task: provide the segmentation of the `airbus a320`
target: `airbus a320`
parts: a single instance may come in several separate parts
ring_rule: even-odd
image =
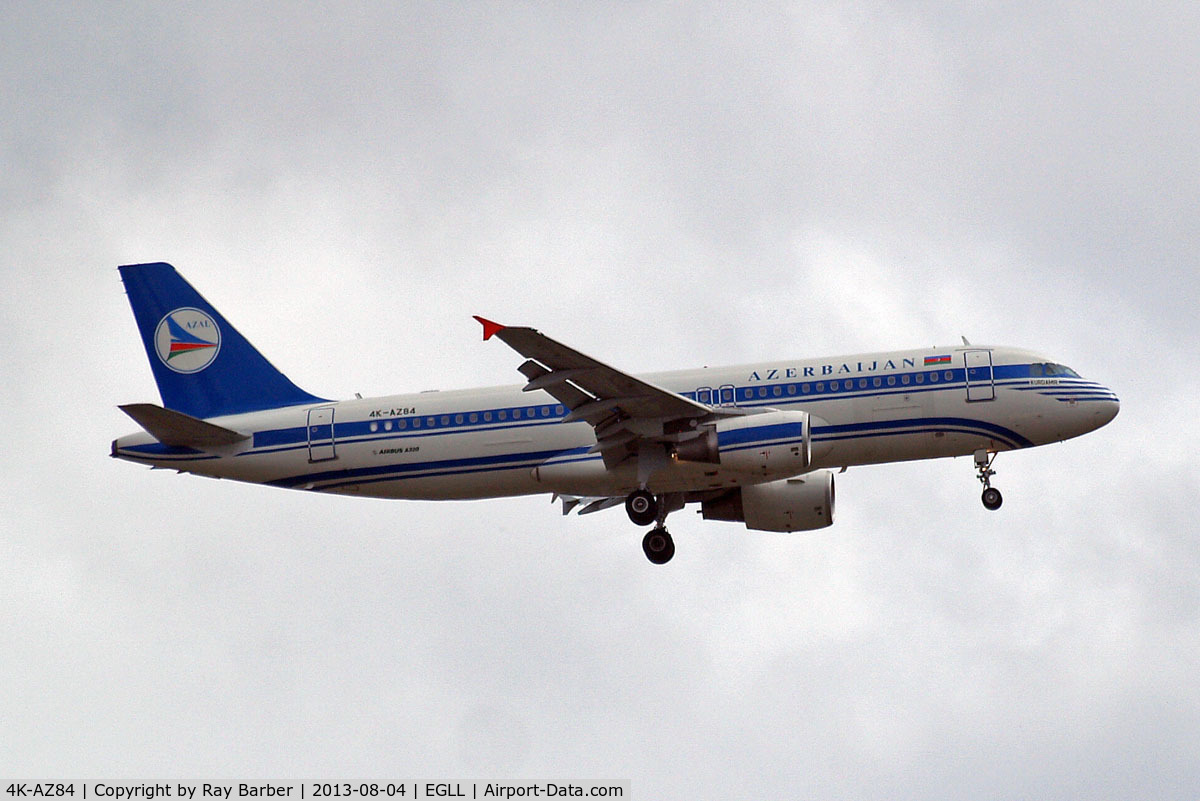
[[[633,524],[650,527],[641,544],[648,560],[659,565],[671,560],[676,547],[664,524],[669,514],[696,503],[706,520],[733,521],[759,531],[790,532],[820,529],[834,523],[834,471],[858,465],[971,455],[987,509],[999,509],[1003,496],[991,483],[995,454],[1070,439],[1106,425],[1120,410],[1117,395],[1051,358],[1021,349],[969,345],[781,361],[633,376],[528,327],[506,326],[478,316],[484,340],[499,339],[519,354],[523,385],[330,401],[302,390],[268,362],[231,324],[167,263],[127,265],[119,269],[163,402],[120,406],[143,430],[113,441],[111,456],[145,465],[302,491],[412,500],[475,499],[553,493],[564,511],[585,514],[623,505]]]

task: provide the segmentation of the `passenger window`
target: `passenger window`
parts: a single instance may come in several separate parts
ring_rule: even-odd
[[[750,399],[752,396],[752,390],[749,388],[745,388],[743,391],[743,399]]]
[[[917,373],[915,376],[915,381],[918,385],[924,383],[924,373]]]
[[[816,386],[816,389],[818,393],[820,393],[824,392],[825,386],[823,382],[818,382]]]
[[[420,428],[421,426],[421,419],[419,418],[414,418],[413,421],[413,427],[416,428]]]
[[[787,394],[791,396],[796,394],[796,385],[790,383],[787,387]]]
[[[456,424],[460,425],[464,422],[464,418],[462,414],[457,414],[454,419]]]
[[[520,419],[522,416],[521,409],[513,409],[513,420]]]
[[[947,381],[953,381],[953,371],[945,371],[943,378]]]
[[[811,387],[809,383],[802,384],[802,394],[807,394],[811,391]]]
[[[469,422],[473,424],[478,422],[479,417],[477,413],[471,413],[469,417]]]
[[[369,430],[373,433],[377,431],[378,429],[378,423],[372,421],[369,425]]]
[[[565,415],[565,410],[564,406],[560,404],[556,406],[556,411],[557,415],[561,416]]]
[[[501,410],[497,412],[498,420],[503,421],[507,421],[507,414],[506,410]]]
[[[933,371],[934,372],[930,372],[929,377],[930,382],[933,383],[937,382],[939,379],[937,372]]]
[[[404,419],[400,419],[397,423],[397,428],[401,430],[405,429],[407,426],[407,421]]]
[[[697,391],[697,399],[700,403],[709,404],[711,403],[711,395],[712,393],[711,388],[704,388]]]
[[[776,385],[772,391],[773,396],[778,397],[782,396],[782,390],[780,386]]]
[[[550,406],[544,406],[541,410],[541,417],[548,417],[550,414]]]
[[[391,431],[393,426],[392,420],[384,421],[384,427],[385,431]]]
[[[426,418],[426,423],[427,427],[435,427],[436,422],[435,418],[431,417]]]
[[[759,387],[758,392],[758,396],[761,398],[765,398],[767,395],[767,391],[766,387]]]
[[[485,411],[483,415],[484,422],[492,422],[492,413],[489,411]]]
[[[895,386],[896,380],[895,376],[888,376],[887,382],[888,387]]]
[[[449,416],[443,415],[440,419],[440,424],[443,426],[448,426],[450,421]]]
[[[864,390],[867,386],[867,379],[863,378],[859,380],[859,388]]]

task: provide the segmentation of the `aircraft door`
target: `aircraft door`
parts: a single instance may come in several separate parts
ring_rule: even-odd
[[[965,366],[965,376],[968,402],[985,401],[990,401],[995,399],[994,381],[991,350],[968,350],[964,352]]]
[[[308,410],[307,432],[310,463],[335,459],[336,455],[333,428],[334,409],[329,407]]]

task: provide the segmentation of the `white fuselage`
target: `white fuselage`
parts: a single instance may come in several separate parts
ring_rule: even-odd
[[[199,451],[162,445],[146,432],[129,435],[112,443],[115,457],[187,472],[298,489],[406,499],[470,499],[552,492],[584,496],[621,496],[639,486],[634,464],[606,471],[590,424],[564,421],[568,411],[549,394],[511,386],[316,403],[211,419],[214,424],[252,435],[242,443]],[[670,372],[645,376],[650,383],[714,406],[805,411],[812,415],[812,460],[807,470],[1010,450],[1064,440],[1098,428],[1116,416],[1119,401],[1111,391],[1031,352],[1004,348],[955,347]],[[647,484],[651,492],[693,492],[777,480],[787,475],[739,472],[715,464],[674,461],[654,473]]]

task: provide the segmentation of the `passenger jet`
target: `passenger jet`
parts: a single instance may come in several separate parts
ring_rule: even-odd
[[[163,402],[120,406],[144,430],[113,441],[111,456],[160,468],[305,491],[400,499],[477,499],[553,492],[564,512],[590,513],[623,504],[633,524],[651,527],[641,543],[649,561],[663,565],[676,551],[664,520],[689,503],[699,504],[704,519],[739,522],[752,530],[790,532],[824,528],[834,520],[834,470],[858,465],[972,455],[986,508],[999,509],[1003,496],[991,483],[996,453],[1067,440],[1108,424],[1120,409],[1115,393],[1051,359],[1024,350],[969,345],[771,362],[633,376],[527,327],[506,326],[478,316],[485,340],[498,339],[520,354],[523,385],[339,400],[324,399],[300,389],[267,361],[231,324],[167,263],[120,266],[120,272]]]

